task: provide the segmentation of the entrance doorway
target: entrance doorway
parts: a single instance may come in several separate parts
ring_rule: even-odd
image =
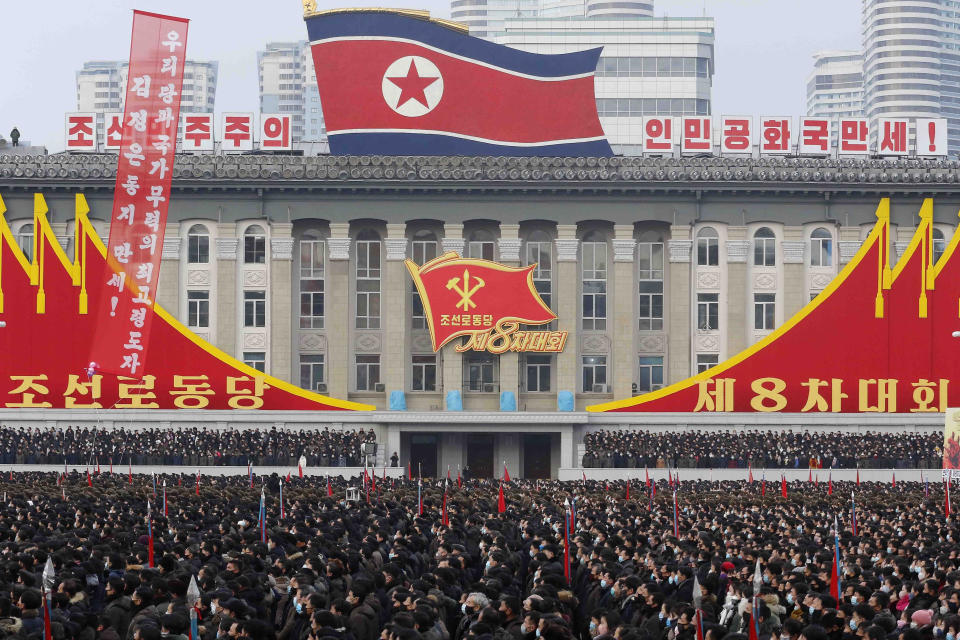
[[[466,437],[466,461],[473,478],[488,478],[493,477],[494,439],[494,434],[468,434]]]
[[[438,436],[434,434],[411,434],[410,439],[410,450],[411,472],[416,478],[418,473],[422,473],[423,477],[433,478],[437,477],[438,443]]]
[[[524,479],[549,479],[551,475],[551,457],[552,441],[551,434],[525,434],[522,438],[522,467]]]

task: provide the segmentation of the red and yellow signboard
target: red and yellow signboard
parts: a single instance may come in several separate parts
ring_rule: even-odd
[[[926,200],[920,212],[920,223],[912,240],[892,270],[889,257],[889,199],[883,199],[877,212],[878,222],[853,259],[821,294],[765,339],[707,371],[646,395],[588,407],[588,411],[665,412],[793,412],[807,414],[844,412],[919,413],[942,412],[960,402],[960,342],[950,335],[959,328],[958,305],[960,298],[960,233],[956,233],[938,260],[934,262],[932,231],[933,201]]]
[[[4,218],[5,206],[0,198],[0,318],[6,325],[0,329],[0,408],[135,409],[157,409],[370,410],[371,406],[326,397],[297,387],[245,365],[196,336],[158,305],[153,304],[154,324],[150,337],[152,355],[136,376],[87,373],[91,339],[97,328],[96,300],[112,293],[100,276],[107,272],[106,249],[89,221],[84,197],[77,195],[73,261],[68,258],[56,238],[46,217],[47,209],[43,196],[35,195],[34,238],[30,260],[21,251]]]
[[[498,354],[510,351],[558,352],[563,350],[568,333],[560,331],[533,331],[521,328],[521,324],[540,325],[552,322],[557,317],[541,299],[534,286],[532,272],[537,266],[513,267],[486,260],[462,258],[450,251],[419,267],[409,259],[405,262],[421,297],[435,352],[457,337],[468,336],[468,340],[456,347],[457,351],[478,350]]]

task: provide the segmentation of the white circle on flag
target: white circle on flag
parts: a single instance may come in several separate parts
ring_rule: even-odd
[[[432,111],[439,103],[443,94],[443,78],[437,66],[429,60],[420,56],[405,56],[396,60],[387,67],[382,80],[382,94],[387,105],[395,112],[406,117],[419,117]]]

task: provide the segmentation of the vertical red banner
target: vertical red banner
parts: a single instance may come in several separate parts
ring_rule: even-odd
[[[140,378],[147,356],[172,179],[189,20],[134,10],[128,78],[107,258],[98,305],[96,331],[92,343],[91,364],[97,371]]]

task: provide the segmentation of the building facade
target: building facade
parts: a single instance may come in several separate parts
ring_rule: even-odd
[[[806,92],[806,115],[816,117],[829,118],[834,121],[840,118],[856,118],[863,117],[863,57],[861,51],[819,51],[814,54],[814,67],[807,79]]]
[[[257,55],[258,64],[260,113],[287,113],[292,115],[292,134],[294,143],[326,141],[326,132],[310,47],[306,41],[291,42],[269,42]]]
[[[891,260],[903,254],[914,230],[922,198],[934,197],[934,253],[942,252],[956,225],[960,164],[955,162],[757,158],[507,158],[291,157],[249,156],[180,156],[174,169],[173,200],[163,246],[158,301],[197,334],[229,354],[273,375],[334,396],[376,405],[380,411],[364,414],[277,412],[70,412],[0,409],[5,424],[166,424],[269,427],[326,424],[338,429],[361,423],[376,429],[387,458],[393,450],[434,476],[449,466],[468,465],[479,475],[496,475],[502,460],[525,477],[555,477],[578,466],[583,433],[596,428],[764,428],[774,425],[802,428],[942,429],[943,414],[586,414],[585,405],[631,396],[684,378],[729,357],[771,332],[826,286],[855,253],[874,222],[879,198],[892,198]],[[535,264],[534,285],[557,315],[556,328],[570,333],[563,351],[555,355],[456,353],[453,343],[434,354],[421,305],[403,261],[423,262],[447,250],[515,265]],[[97,232],[106,239],[114,184],[114,155],[0,156],[0,191],[14,238],[30,258],[34,192],[44,193],[54,233],[72,257],[74,193],[85,194]],[[574,391],[576,411],[558,412],[558,391]],[[404,391],[407,411],[387,411],[391,391]],[[461,390],[464,411],[447,411],[445,393]],[[514,391],[518,411],[500,411],[499,392]]]
[[[86,112],[98,113],[96,139],[103,140],[104,113],[123,112],[128,65],[128,61],[91,61],[84,63],[81,69],[76,72],[77,104],[77,111]],[[180,109],[182,113],[214,112],[219,62],[187,60],[184,67],[183,84]]]

